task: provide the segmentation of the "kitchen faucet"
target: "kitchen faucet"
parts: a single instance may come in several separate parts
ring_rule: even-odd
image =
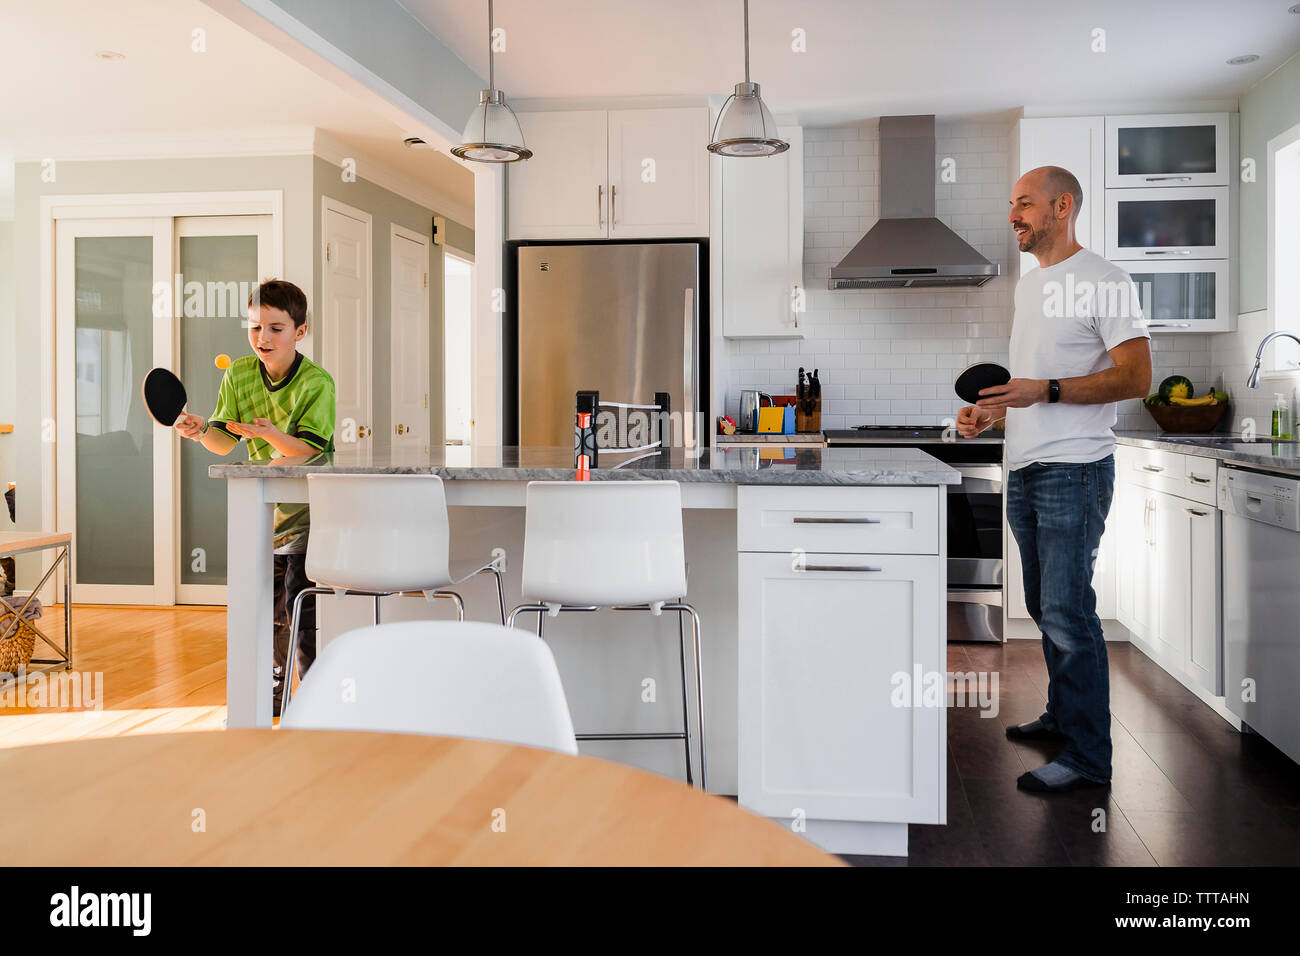
[[[1254,366],[1247,380],[1247,387],[1257,390],[1263,352],[1266,346],[1273,340],[1279,337],[1288,337],[1300,345],[1300,335],[1286,330],[1278,330],[1267,335],[1261,342],[1257,350]]]

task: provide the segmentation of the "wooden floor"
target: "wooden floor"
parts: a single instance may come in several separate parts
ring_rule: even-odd
[[[45,706],[39,708],[0,706],[0,748],[92,737],[221,729],[225,714],[225,639],[226,617],[224,608],[129,608],[73,605],[73,642],[75,671],[49,671],[46,680],[62,674],[79,676],[84,687],[102,673],[102,709],[92,710]],[[62,606],[47,606],[40,623],[49,635],[62,638]]]
[[[846,857],[858,865],[1024,865],[1075,866],[1296,865],[1300,862],[1300,768],[1256,735],[1242,735],[1129,643],[1109,643],[1114,778],[1111,787],[1056,795],[1033,795],[1016,790],[1015,778],[1051,759],[1054,745],[1014,743],[1005,739],[1005,726],[1038,718],[1046,704],[1047,677],[1040,641],[1018,640],[1001,645],[949,644],[949,671],[998,671],[999,713],[986,719],[976,709],[948,707],[948,825],[910,827],[908,859]],[[1098,808],[1105,812],[1105,833],[1094,830]]]
[[[908,859],[849,857],[860,865],[1294,865],[1300,861],[1300,768],[1255,735],[1241,735],[1130,644],[1109,643],[1115,778],[1110,789],[1040,797],[1017,791],[1014,779],[1051,758],[1051,746],[1009,742],[1004,727],[1039,716],[1045,706],[1047,678],[1039,642],[1018,639],[1003,645],[952,644],[948,650],[949,671],[998,672],[998,714],[989,719],[973,708],[949,707],[948,825],[910,827]],[[73,620],[76,673],[103,672],[103,711],[0,706],[0,748],[95,736],[220,729],[225,715],[225,610],[75,607]],[[57,622],[61,608],[48,608],[45,621]],[[1097,831],[1098,809],[1104,810],[1104,832]]]

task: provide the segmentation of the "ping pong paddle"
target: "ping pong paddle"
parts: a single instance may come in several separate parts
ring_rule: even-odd
[[[173,426],[187,404],[187,395],[183,384],[177,376],[169,370],[161,368],[154,368],[147,373],[142,384],[142,396],[147,409],[156,422],[167,427]]]
[[[954,385],[957,395],[963,400],[973,405],[977,403],[982,389],[1007,384],[1010,380],[1011,376],[1008,370],[994,363],[976,363],[965,369],[957,378]]]

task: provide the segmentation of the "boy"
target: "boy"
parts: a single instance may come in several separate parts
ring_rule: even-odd
[[[244,438],[250,461],[334,451],[335,391],[331,375],[296,350],[296,345],[307,333],[307,300],[298,286],[283,280],[268,280],[250,296],[248,306],[248,336],[255,354],[234,360],[223,376],[215,409],[209,422],[194,414],[182,414],[174,426],[183,437],[198,441],[215,454],[226,455]],[[306,503],[276,504],[274,527],[274,715],[280,713],[293,604],[299,592],[314,584],[306,578],[305,566],[310,514]],[[315,598],[310,596],[302,605],[296,668],[300,677],[305,675],[315,656]]]

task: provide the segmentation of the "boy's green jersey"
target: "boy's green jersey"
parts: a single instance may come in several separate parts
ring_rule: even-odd
[[[248,355],[235,360],[226,371],[220,385],[216,407],[209,419],[211,425],[239,439],[223,426],[227,422],[251,423],[255,418],[266,418],[278,429],[325,452],[332,452],[335,423],[335,392],[332,377],[321,367],[299,353],[289,371],[282,380],[272,383],[257,355]],[[309,530],[309,512],[306,503],[276,505],[274,532],[275,549],[285,548]],[[245,438],[250,461],[263,461],[279,456],[272,445],[262,438]]]

